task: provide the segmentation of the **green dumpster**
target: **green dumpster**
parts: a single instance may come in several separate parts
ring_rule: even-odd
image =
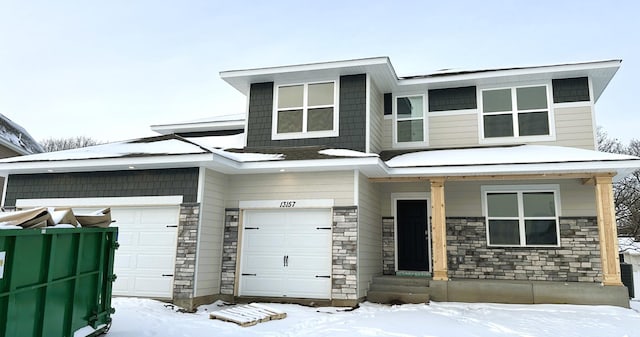
[[[113,272],[114,252],[117,247],[117,228],[50,228],[0,230],[0,337],[72,337],[76,331],[87,326],[97,329],[92,335],[97,335],[106,331],[110,326],[112,313],[111,302],[112,283],[115,278]]]

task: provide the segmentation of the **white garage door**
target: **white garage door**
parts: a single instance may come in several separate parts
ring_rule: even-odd
[[[164,206],[152,207],[147,206],[143,207],[111,207],[112,219],[116,221],[113,225],[118,227],[118,239],[119,247],[115,253],[114,272],[117,276],[113,286],[113,294],[119,296],[128,296],[162,298],[172,299],[173,287],[173,279],[177,241],[179,210],[178,206]],[[74,208],[74,212],[93,211],[97,208]]]
[[[173,288],[173,276],[175,269],[175,260],[177,243],[179,211],[178,207],[143,207],[139,208],[112,208],[112,219],[116,220],[115,225],[119,227],[118,241],[120,246],[116,253],[114,268],[117,278],[113,286],[113,295],[164,298],[172,298]]]
[[[331,290],[331,211],[327,209],[297,209],[295,210],[248,210],[244,212],[240,284],[239,291],[240,296],[261,296],[329,299]]]

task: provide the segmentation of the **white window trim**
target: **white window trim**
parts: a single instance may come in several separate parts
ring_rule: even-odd
[[[275,84],[272,114],[272,140],[301,139],[310,138],[339,137],[339,85],[337,80],[327,80],[325,81],[321,81],[298,83]],[[308,93],[308,86],[311,84],[318,84],[322,83],[334,83],[334,105],[326,105],[312,106],[312,108],[320,108],[333,107],[333,130],[315,131],[307,131],[307,125],[308,107],[307,103]],[[302,132],[282,133],[277,133],[278,113],[278,101],[279,87],[296,86],[301,84],[303,87],[303,106],[301,107],[303,111]],[[296,108],[288,108],[282,110],[299,110]]]
[[[392,97],[393,101],[392,114],[393,124],[392,128],[393,146],[395,148],[407,148],[424,147],[429,145],[429,141],[428,122],[429,117],[427,113],[427,95],[424,93],[419,93],[417,94],[407,94],[395,95]],[[397,99],[405,97],[421,97],[423,100],[423,114],[421,118],[423,121],[423,141],[407,142],[398,142],[397,139],[398,134],[397,127],[398,122],[397,105]],[[420,119],[418,118],[404,118],[399,121],[408,120],[415,120]]]
[[[551,81],[546,81],[548,82],[533,84],[495,87],[477,87],[478,107],[478,135],[480,144],[493,144],[516,143],[531,142],[556,141],[555,117],[554,110],[555,105],[553,102]],[[517,116],[519,112],[517,108],[517,99],[515,93],[516,89],[521,88],[539,87],[546,86],[548,120],[549,126],[549,135],[523,136],[519,136],[518,123]],[[485,138],[484,133],[483,91],[499,90],[502,89],[511,89],[512,108],[511,115],[515,116],[512,120],[513,124],[514,136],[506,137],[497,137]],[[509,112],[502,112],[494,114],[506,114]]]
[[[427,247],[429,255],[429,272],[433,274],[433,263],[432,240],[431,215],[431,201],[428,192],[401,192],[399,193],[392,193],[391,198],[392,214],[394,218],[394,250],[395,254],[394,259],[395,272],[402,271],[398,269],[398,242],[397,235],[398,231],[397,222],[398,217],[397,212],[397,200],[426,200],[427,204]]]
[[[539,185],[489,185],[481,186],[482,210],[482,214],[485,219],[486,242],[488,247],[515,247],[538,248],[561,247],[560,234],[560,228],[559,219],[561,215],[560,188],[559,184],[541,184]],[[524,212],[521,194],[530,192],[554,192],[556,231],[556,245],[526,245],[526,234],[524,230]],[[518,193],[518,216],[520,232],[520,245],[508,245],[490,244],[489,231],[489,222],[487,196],[488,193]]]

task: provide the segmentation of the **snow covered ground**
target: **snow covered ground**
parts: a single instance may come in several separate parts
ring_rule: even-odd
[[[640,313],[633,310],[607,306],[545,305],[470,304],[464,303],[432,303],[428,305],[385,306],[366,302],[354,311],[346,311],[342,308],[313,308],[296,305],[280,304],[265,304],[271,307],[287,312],[287,318],[263,323],[250,327],[244,327],[207,318],[210,311],[220,309],[217,305],[201,306],[196,314],[178,312],[173,306],[147,299],[114,298],[113,302],[116,312],[113,316],[113,325],[106,337],[188,337],[233,336],[386,336],[402,337],[417,336],[463,336],[467,337],[490,336],[517,336],[521,337],[546,336],[576,337],[595,336],[601,337],[628,336],[640,336]],[[633,307],[640,311],[640,302],[632,302]]]

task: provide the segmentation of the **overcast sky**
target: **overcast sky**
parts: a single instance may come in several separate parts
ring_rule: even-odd
[[[380,56],[389,56],[399,76],[423,74],[446,68],[478,69],[511,66],[554,64],[581,61],[623,59],[622,66],[596,105],[597,121],[612,136],[624,140],[639,138],[640,88],[640,1],[571,1],[549,0],[523,1],[334,1],[328,0],[298,1],[128,0],[91,1],[81,0],[0,0],[0,112],[24,127],[37,139],[85,135],[105,142],[154,135],[148,125],[192,120],[211,116],[246,112],[245,97],[219,78],[219,71]]]

